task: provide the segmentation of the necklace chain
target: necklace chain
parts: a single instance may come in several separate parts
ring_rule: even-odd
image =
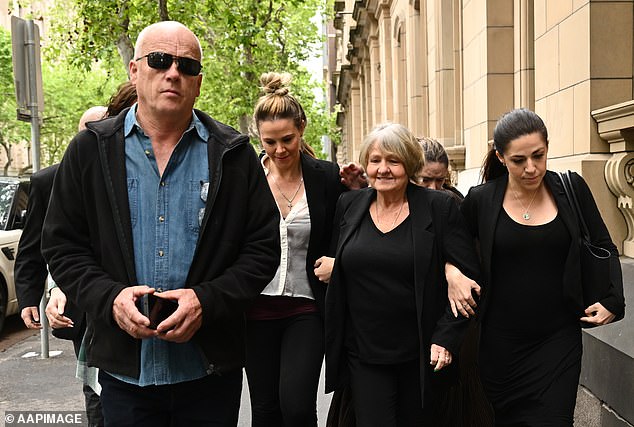
[[[270,173],[270,175],[273,180],[273,181],[279,192],[287,202],[287,205],[289,209],[293,207],[292,203],[295,198],[297,195],[302,185],[303,181],[303,177],[301,178],[298,186],[293,195],[290,199],[283,193],[274,175]]]
[[[394,219],[392,223],[391,228],[395,228],[394,227],[398,219],[399,218],[403,208],[404,206],[405,200],[404,198],[395,218]],[[378,201],[377,199],[375,206],[377,221],[380,225],[381,222],[379,216]]]
[[[513,193],[515,198],[524,210],[524,212],[522,216],[523,219],[527,221],[531,219],[531,215],[530,215],[529,211],[536,197],[536,195],[539,191],[541,186],[538,186],[538,187],[535,191],[527,207],[524,207],[524,204],[523,204],[518,196],[517,192],[513,188],[512,191]]]

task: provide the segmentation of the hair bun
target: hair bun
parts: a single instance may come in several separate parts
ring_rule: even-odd
[[[290,73],[283,73],[269,72],[267,73],[263,73],[260,78],[260,83],[262,92],[266,95],[271,95],[284,96],[289,94],[289,85],[292,79]]]

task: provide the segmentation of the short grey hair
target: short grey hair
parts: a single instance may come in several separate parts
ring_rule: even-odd
[[[371,149],[375,147],[383,152],[394,155],[403,165],[408,176],[411,181],[416,181],[417,173],[423,168],[425,161],[422,149],[414,135],[404,125],[393,123],[385,123],[377,126],[365,137],[361,149],[359,161],[366,170],[368,163]]]

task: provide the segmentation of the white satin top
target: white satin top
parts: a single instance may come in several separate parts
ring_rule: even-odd
[[[283,218],[280,211],[280,231],[281,253],[280,264],[274,278],[262,292],[263,295],[274,296],[281,296],[302,297],[315,300],[314,298],[306,270],[306,261],[311,229],[310,220],[310,214],[305,189],[301,198],[291,209],[287,217]],[[266,176],[270,172],[264,165],[264,160],[269,157],[265,155],[261,160]]]

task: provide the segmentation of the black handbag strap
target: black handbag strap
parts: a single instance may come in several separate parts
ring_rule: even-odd
[[[571,178],[571,174],[569,170],[563,172],[558,172],[559,177],[560,177],[565,194],[576,218],[579,225],[582,236],[586,241],[590,241],[590,237],[588,228],[582,213],[573,187]]]
[[[610,257],[611,255],[610,251],[606,249],[592,244],[588,227],[580,207],[577,196],[572,183],[571,172],[568,170],[564,172],[558,172],[566,196],[579,225],[580,230],[583,243],[587,246],[590,253],[597,258],[605,259]]]

